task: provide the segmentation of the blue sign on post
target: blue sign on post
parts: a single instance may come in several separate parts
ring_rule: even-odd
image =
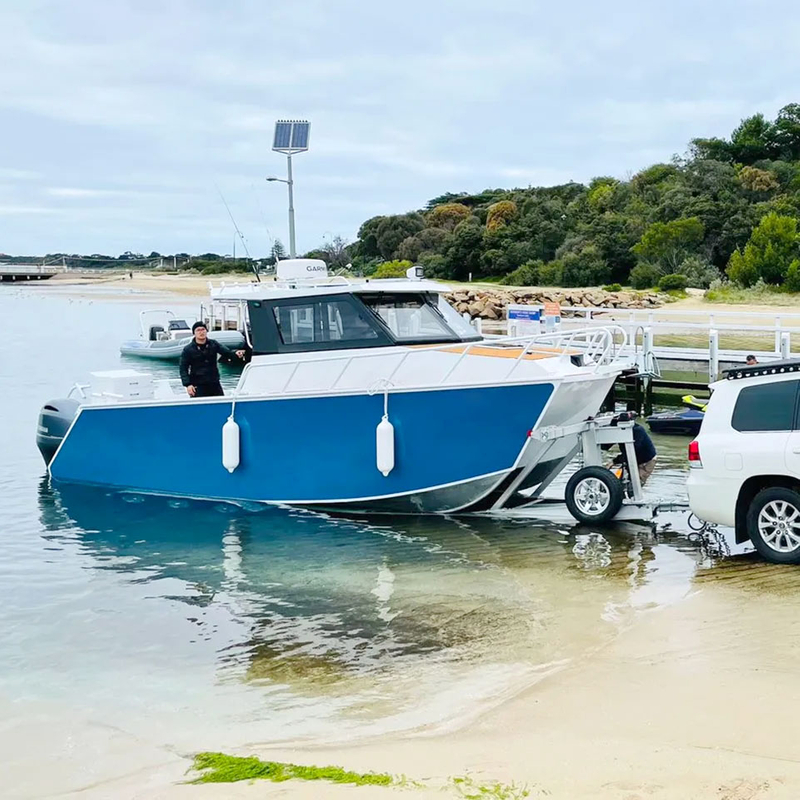
[[[537,306],[514,304],[509,304],[507,308],[507,325],[508,335],[513,336],[522,336],[535,334],[539,333],[541,324],[541,307]]]

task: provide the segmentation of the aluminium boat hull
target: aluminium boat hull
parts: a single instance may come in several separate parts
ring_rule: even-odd
[[[448,513],[488,509],[523,480],[544,456],[529,432],[542,422],[566,425],[596,411],[614,379],[613,375],[572,382],[544,381],[536,383],[391,391],[388,396],[388,417],[394,427],[395,465],[386,477],[376,467],[376,428],[384,412],[383,394],[347,393],[299,397],[238,398],[234,414],[240,433],[240,464],[230,473],[222,464],[222,428],[232,411],[231,397],[187,401],[135,403],[82,407],[49,467],[54,481],[105,486],[145,493],[183,497],[285,504],[330,510],[399,513]],[[557,464],[561,453],[547,452],[547,461]]]

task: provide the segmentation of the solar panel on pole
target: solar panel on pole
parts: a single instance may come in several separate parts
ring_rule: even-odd
[[[309,122],[297,122],[293,124],[292,130],[291,145],[293,149],[299,149],[304,150],[308,148],[309,132]]]
[[[308,150],[310,122],[304,120],[280,120],[276,122],[272,150],[284,153],[288,155]]]
[[[283,121],[277,121],[275,127],[273,147],[274,150],[287,148],[290,147],[292,123]]]
[[[283,181],[287,184],[289,203],[289,233],[290,257],[294,258],[296,254],[293,191],[292,156],[305,151],[309,150],[309,131],[310,125],[307,120],[278,120],[275,125],[273,144],[272,150],[287,155],[287,180]],[[282,180],[275,178],[268,178],[268,180]]]

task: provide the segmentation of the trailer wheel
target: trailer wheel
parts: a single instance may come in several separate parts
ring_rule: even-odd
[[[597,466],[589,466],[579,470],[572,475],[567,484],[565,498],[568,509],[575,519],[584,523],[605,523],[612,519],[620,510],[623,499],[623,488],[620,480],[607,469]]]

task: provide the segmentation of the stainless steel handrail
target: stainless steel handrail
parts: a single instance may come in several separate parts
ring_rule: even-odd
[[[280,388],[269,393],[278,395],[290,393],[291,384],[301,366],[337,362],[344,362],[343,367],[325,388],[304,391],[304,393],[327,392],[336,389],[351,364],[367,359],[399,357],[391,372],[380,379],[391,382],[400,370],[412,356],[440,352],[452,353],[456,347],[462,350],[453,364],[448,363],[439,380],[431,380],[417,386],[403,386],[404,389],[444,385],[464,360],[478,348],[503,350],[513,346],[519,346],[520,350],[506,374],[502,378],[492,377],[486,379],[485,383],[496,383],[510,380],[526,356],[536,351],[536,345],[554,347],[553,357],[582,353],[591,361],[587,368],[595,373],[604,367],[612,367],[620,358],[627,341],[627,334],[621,326],[611,326],[604,328],[591,328],[584,330],[573,330],[523,337],[509,337],[486,341],[455,343],[419,348],[409,348],[389,353],[382,347],[354,353],[342,354],[333,353],[308,359],[306,353],[291,360],[285,359],[250,363],[245,366],[234,396],[245,394],[248,379],[253,372],[271,369],[291,367],[289,374]],[[622,336],[623,344],[618,348],[615,339]]]

